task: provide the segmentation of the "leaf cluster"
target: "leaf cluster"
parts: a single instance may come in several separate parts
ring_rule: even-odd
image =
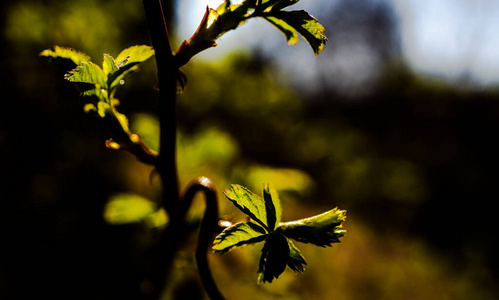
[[[298,43],[300,34],[309,44],[316,56],[322,51],[327,40],[324,27],[319,23],[317,19],[304,10],[285,11],[284,9],[295,4],[300,0],[245,0],[238,4],[232,4],[230,0],[225,0],[216,10],[208,8],[199,26],[194,34],[190,39],[183,42],[177,53],[178,58],[183,63],[187,62],[193,56],[200,52],[216,45],[216,40],[225,33],[236,28],[245,23],[248,19],[258,17],[262,18],[270,23],[283,33],[288,43],[294,45]]]
[[[110,148],[117,149],[122,148],[133,153],[140,159],[146,162],[151,162],[157,154],[145,145],[138,136],[130,131],[127,117],[117,111],[116,107],[120,101],[114,97],[117,89],[125,83],[125,77],[138,70],[138,64],[145,61],[154,55],[154,51],[152,47],[141,45],[137,45],[125,49],[115,58],[108,54],[103,55],[102,67],[92,62],[89,56],[73,49],[56,46],[52,49],[41,51],[40,56],[48,58],[68,72],[64,75],[65,79],[76,84],[81,91],[80,95],[85,102],[84,111],[92,112],[104,119],[115,135],[116,140],[110,139],[105,144]]]
[[[231,185],[231,189],[226,190],[224,194],[236,207],[250,217],[250,221],[237,223],[227,228],[216,237],[212,249],[216,252],[223,254],[237,247],[264,241],[258,269],[258,282],[270,282],[281,274],[287,266],[296,272],[303,272],[306,262],[299,250],[290,239],[300,242],[309,243],[323,247],[340,242],[339,238],[347,232],[341,227],[346,217],[346,211],[336,208],[316,216],[291,222],[281,223],[282,211],[279,196],[271,184],[263,184],[263,199],[241,185]]]

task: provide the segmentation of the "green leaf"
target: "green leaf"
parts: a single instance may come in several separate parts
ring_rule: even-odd
[[[109,90],[112,91],[117,87],[122,84],[126,76],[133,72],[137,70],[137,64],[145,61],[154,55],[154,51],[152,47],[147,46],[143,45],[137,45],[125,49],[118,55],[114,61],[119,63],[115,65],[117,69],[111,74],[108,77]]]
[[[166,213],[163,209],[157,210],[157,204],[144,197],[134,194],[124,193],[122,194],[117,194],[111,197],[104,208],[104,219],[109,223],[113,225],[119,225],[124,224],[144,222],[151,227],[163,227],[167,222],[167,217]]]
[[[215,238],[212,249],[216,252],[224,253],[231,250],[235,247],[245,245],[262,241],[266,238],[267,234],[264,228],[263,228],[257,224],[250,222],[240,222],[242,223],[237,223],[227,228],[220,234]]]
[[[39,54],[40,56],[50,58],[56,65],[60,66],[63,70],[68,71],[73,69],[84,62],[88,62],[91,58],[89,56],[83,53],[71,48],[66,48],[58,46],[54,46],[54,50],[48,49],[44,50]]]
[[[128,57],[128,60],[122,65],[124,66],[128,64],[134,64],[146,61],[147,60],[154,55],[154,50],[152,47],[143,45],[136,45],[125,49],[116,57],[115,61],[119,61],[118,62],[122,61]]]
[[[289,258],[288,256],[287,264],[292,270],[296,272],[301,273],[305,270],[304,269],[303,265],[307,264],[304,258],[301,254],[298,248],[293,244],[291,240],[287,239],[290,251]]]
[[[299,36],[297,32],[292,26],[288,24],[284,21],[274,17],[264,17],[264,19],[271,23],[273,25],[283,33],[288,43],[292,45],[296,45],[299,41]]]
[[[118,70],[118,67],[117,67],[113,57],[108,54],[104,54],[103,63],[103,71],[106,76],[107,76],[113,73]]]
[[[263,191],[263,195],[267,216],[267,223],[270,230],[273,231],[279,224],[281,220],[282,210],[279,197],[274,187],[269,183],[264,185]]]
[[[290,252],[290,248],[286,237],[278,233],[273,232],[268,236],[262,249],[262,253],[260,258],[258,271],[259,275],[258,278],[258,282],[272,282],[273,279],[278,277],[285,270]]]
[[[287,265],[295,272],[300,273],[304,271],[304,267],[307,263],[299,250],[290,239],[305,243],[310,243],[322,247],[329,246],[333,243],[338,243],[346,231],[341,227],[346,218],[346,211],[336,208],[316,216],[291,222],[281,223],[281,206],[278,194],[271,184],[263,184],[263,199],[259,197],[241,185],[231,185],[231,189],[224,192],[227,198],[232,202],[242,211],[247,214],[256,222],[238,223],[228,228],[216,237],[213,247],[214,252],[224,253],[236,247],[265,240],[260,257],[258,271],[258,283],[271,282],[283,273]]]
[[[65,75],[65,79],[66,79],[72,82],[80,82],[93,84],[97,85],[102,88],[107,89],[106,77],[102,69],[97,65],[91,62],[85,62],[80,65]]]
[[[227,0],[225,1],[217,7],[216,11],[220,14],[222,14],[229,10],[230,10],[230,6],[231,4],[230,0]]]
[[[319,215],[312,217],[291,222],[287,222],[280,225],[275,231],[278,232],[286,236],[299,242],[307,243],[311,243],[322,247],[329,246],[333,243],[338,243],[340,242],[339,238],[345,235],[346,231],[341,227],[346,218],[346,211],[335,208],[334,209]]]
[[[327,40],[324,27],[319,23],[317,19],[310,15],[304,10],[298,11],[271,11],[265,19],[270,22],[283,32],[287,39],[290,43],[294,42],[294,34],[292,37],[289,32],[291,27],[298,32],[309,43],[313,50],[315,55],[317,55],[322,51]]]
[[[225,33],[236,28],[244,23],[249,19],[255,17],[262,17],[279,29],[285,36],[289,44],[295,45],[298,41],[299,34],[303,36],[311,46],[316,56],[323,50],[324,45],[327,40],[324,34],[324,27],[318,23],[316,19],[303,10],[299,11],[283,11],[281,10],[296,3],[300,0],[243,0],[241,3],[232,5],[230,0],[226,0],[225,2],[218,6],[216,10],[208,8],[200,24],[190,39],[183,42],[177,51],[176,55],[181,65],[185,64],[196,54],[209,48],[216,46],[216,40]]]
[[[225,190],[224,194],[232,203],[256,222],[266,229],[267,233],[271,231],[268,225],[266,207],[265,203],[262,198],[261,198],[243,186],[233,184],[235,185],[231,185],[231,190]]]

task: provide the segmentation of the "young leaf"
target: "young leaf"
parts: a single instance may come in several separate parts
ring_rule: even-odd
[[[301,273],[305,270],[304,269],[303,265],[307,264],[304,258],[301,254],[298,248],[288,239],[287,241],[289,246],[290,252],[287,262],[287,264],[293,271]]]
[[[235,247],[258,242],[265,240],[259,262],[258,277],[258,282],[270,282],[284,271],[287,265],[295,272],[300,273],[304,271],[304,267],[307,263],[299,250],[290,239],[323,247],[328,246],[339,241],[346,231],[341,228],[346,216],[346,211],[335,208],[327,212],[313,217],[292,222],[280,223],[281,217],[281,204],[276,191],[269,182],[263,186],[263,199],[254,194],[246,188],[239,185],[231,185],[231,190],[226,190],[224,195],[242,211],[249,215],[258,224],[250,222],[244,223],[238,223],[224,230],[215,240],[213,248],[215,252],[225,253]]]
[[[282,20],[278,19],[279,18],[272,17],[268,16],[270,17],[264,17],[264,19],[271,23],[273,25],[279,30],[283,33],[289,45],[296,45],[299,41],[299,36],[297,32],[293,27]]]
[[[104,54],[103,63],[103,71],[106,76],[108,76],[118,70],[118,68],[115,62],[113,57],[108,54]]]
[[[147,46],[143,45],[136,45],[123,50],[115,59],[117,69],[113,73],[109,75],[107,81],[109,85],[109,89],[111,92],[122,83],[125,77],[129,74],[137,70],[137,64],[145,61],[154,55],[154,51],[152,47]]]
[[[81,82],[86,83],[95,84],[102,88],[107,89],[106,77],[104,73],[101,68],[97,65],[91,62],[85,62],[80,65],[65,75],[65,79],[66,79],[72,82]]]
[[[285,270],[290,252],[290,248],[286,237],[278,233],[274,232],[268,236],[262,249],[262,253],[260,258],[258,271],[259,275],[258,278],[258,282],[272,282],[273,279],[278,277]]]
[[[230,10],[231,4],[230,0],[225,0],[224,2],[217,7],[216,11],[220,14],[226,13],[225,12]]]
[[[216,10],[208,8],[199,26],[191,38],[183,42],[177,51],[176,55],[177,61],[180,66],[188,62],[192,57],[198,53],[216,45],[216,40],[225,33],[236,28],[244,23],[249,19],[255,17],[262,17],[279,29],[285,36],[289,44],[295,45],[298,41],[298,34],[302,35],[312,48],[316,56],[322,51],[327,39],[324,34],[324,27],[318,23],[316,19],[303,10],[299,11],[283,11],[281,10],[296,3],[300,0],[245,0],[238,4],[231,4],[230,0],[225,0]]]
[[[264,228],[263,228],[257,224],[250,222],[240,222],[242,223],[237,223],[227,228],[219,235],[215,238],[212,249],[216,252],[220,252],[222,254],[228,251],[233,249],[235,247],[258,242],[262,241],[266,238],[267,234]]]
[[[264,17],[270,22],[283,32],[289,43],[293,43],[294,41],[295,34],[291,36],[289,32],[292,28],[301,35],[302,35],[312,48],[316,56],[322,51],[327,40],[324,27],[319,23],[317,19],[310,15],[304,10],[298,11],[272,11],[269,13],[269,17]]]
[[[263,192],[263,196],[265,204],[267,215],[267,223],[270,230],[273,231],[279,224],[281,220],[282,210],[279,197],[274,187],[269,183],[264,185]]]
[[[243,212],[252,218],[256,222],[262,226],[267,232],[271,231],[268,224],[267,214],[265,202],[258,196],[243,186],[234,184],[230,186],[232,190],[225,190],[224,194],[231,202]]]
[[[346,231],[341,227],[346,218],[346,211],[335,208],[322,214],[312,217],[282,224],[275,230],[287,237],[303,243],[311,243],[322,247],[329,246],[333,243],[340,243],[339,237],[343,237]]]
[[[84,62],[88,62],[91,58],[89,56],[83,53],[71,48],[66,48],[58,46],[54,46],[54,50],[48,49],[43,51],[38,55],[50,58],[57,65],[61,67],[64,71],[68,71],[73,69]]]
[[[152,47],[143,45],[136,45],[125,49],[116,57],[115,61],[119,62],[128,57],[128,58],[127,62],[122,66],[124,66],[128,64],[134,64],[146,61],[147,60],[154,55],[154,50]]]

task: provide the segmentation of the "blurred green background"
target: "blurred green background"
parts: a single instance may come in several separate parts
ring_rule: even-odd
[[[263,182],[272,182],[282,198],[284,221],[311,216],[337,206],[348,211],[343,242],[326,249],[297,243],[308,263],[304,274],[296,275],[288,269],[276,282],[259,286],[255,283],[260,245],[235,250],[223,256],[209,255],[216,281],[228,299],[498,299],[498,264],[494,202],[498,200],[497,174],[499,146],[495,141],[499,124],[499,90],[497,86],[479,87],[468,81],[451,82],[423,76],[413,71],[401,58],[395,25],[386,7],[380,6],[373,16],[353,13],[345,24],[336,12],[321,19],[332,42],[337,36],[358,33],[359,26],[371,27],[377,57],[382,57],[374,70],[377,78],[372,84],[353,88],[355,96],[336,88],[345,78],[325,75],[310,91],[296,86],[265,47],[256,46],[215,58],[195,58],[184,69],[189,78],[187,89],[179,98],[178,168],[182,189],[196,176],[209,176],[218,190],[222,217],[233,222],[243,218],[221,193],[232,183],[240,183],[260,194]],[[103,218],[112,219],[108,201],[124,194],[157,201],[161,191],[152,169],[127,154],[106,149],[103,142],[111,136],[100,120],[85,114],[76,89],[63,79],[63,73],[37,54],[56,45],[76,48],[90,55],[100,65],[103,53],[114,55],[131,44],[150,44],[141,2],[112,0],[34,1],[2,1],[0,19],[2,108],[0,112],[1,201],[0,220],[1,236],[0,299],[27,299],[44,296],[54,299],[133,299],[138,292],[147,261],[145,253],[154,223],[110,224]],[[155,67],[152,59],[142,65],[140,73],[132,75],[117,95],[121,102],[119,109],[130,118],[132,128],[153,145],[157,137]],[[194,234],[179,252],[166,299],[205,299],[198,282],[193,256],[196,238]],[[283,53],[290,64],[301,56],[279,36]],[[203,203],[199,198],[189,215],[194,221],[202,215]],[[176,45],[186,38],[173,36]],[[349,8],[362,10],[362,2]],[[334,49],[339,45],[333,42],[325,46]],[[320,55],[335,55],[333,49]]]

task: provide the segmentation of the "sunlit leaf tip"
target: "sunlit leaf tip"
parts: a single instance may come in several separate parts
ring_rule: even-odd
[[[43,51],[38,55],[52,59],[56,64],[58,63],[65,64],[71,66],[68,70],[72,69],[77,66],[85,62],[90,61],[90,57],[86,54],[82,52],[76,50],[72,48],[61,47],[59,46],[54,46],[54,49],[47,49]]]
[[[271,13],[264,18],[279,29],[285,36],[288,42],[289,43],[295,45],[298,41],[298,34],[300,34],[309,44],[313,50],[315,55],[317,55],[324,50],[323,49],[327,41],[327,37],[325,35],[325,28],[319,23],[317,19],[303,10],[297,11],[279,11]]]
[[[311,243],[322,247],[329,246],[333,243],[340,243],[340,238],[344,236],[347,231],[342,228],[342,224],[346,218],[346,211],[336,208],[322,214],[308,218],[290,222],[283,223],[275,230],[281,233],[287,237],[303,243]]]

